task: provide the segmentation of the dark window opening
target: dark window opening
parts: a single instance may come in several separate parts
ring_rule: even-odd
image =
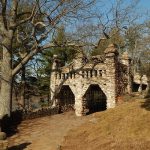
[[[72,80],[72,73],[70,73],[70,77]]]
[[[88,71],[86,71],[86,76],[88,79]]]
[[[82,76],[84,79],[84,71],[82,71]]]
[[[66,73],[66,79],[70,78],[69,77],[69,73]]]
[[[99,70],[99,76],[102,76],[102,70]]]
[[[61,79],[61,73],[59,73],[59,79]]]
[[[94,74],[96,78],[97,76],[97,70],[94,70]]]
[[[65,73],[63,73],[63,79],[65,79]]]
[[[90,70],[90,77],[94,76],[93,75],[93,70]]]

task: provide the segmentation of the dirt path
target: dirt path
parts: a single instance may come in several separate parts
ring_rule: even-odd
[[[86,121],[88,119],[92,117],[93,116],[80,117],[76,117],[74,113],[75,112],[67,112],[69,113],[60,114],[58,115],[45,117],[32,120],[23,121],[19,126],[18,128],[19,132],[8,139],[9,143],[9,150],[58,150],[63,140],[63,137],[68,134],[67,133],[69,130],[80,125]]]

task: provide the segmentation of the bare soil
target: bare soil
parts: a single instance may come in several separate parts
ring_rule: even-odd
[[[9,138],[9,150],[149,150],[150,148],[150,100],[136,99],[138,98],[131,99],[129,96],[127,101],[113,109],[110,109],[102,112],[98,112],[84,117],[76,117],[74,112],[69,112],[62,114],[30,120],[25,121],[20,124],[18,128],[19,132]]]
[[[59,150],[63,140],[64,136],[66,136],[68,131],[73,128],[78,126],[82,124],[90,118],[93,116],[81,117],[76,117],[74,113],[75,112],[67,112],[65,113],[46,117],[23,121],[19,126],[18,129],[18,133],[8,138],[9,144],[9,150]]]
[[[150,150],[150,99],[145,100],[139,99],[133,100],[135,99],[130,99],[129,102],[126,102],[121,105],[103,112],[99,112],[94,114],[92,119],[90,119],[80,126],[73,129],[69,131],[68,135],[66,136],[61,148],[61,150]]]

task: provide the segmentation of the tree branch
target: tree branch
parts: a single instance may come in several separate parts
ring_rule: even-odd
[[[34,49],[22,59],[22,60],[12,71],[12,76],[16,75],[23,66],[35,55],[41,51],[48,48],[54,47],[56,46],[52,43],[47,45],[46,45],[42,47],[39,47],[35,48],[34,46]]]
[[[7,29],[7,25],[6,12],[7,0],[1,0],[2,8],[2,14],[1,12],[2,16],[2,20],[4,21],[2,21],[5,28],[6,29]]]
[[[10,25],[10,28],[15,29],[16,29],[16,27],[20,26],[20,25],[25,23],[30,20],[32,20],[33,16],[34,17],[36,13],[36,6],[34,6],[31,14],[28,18],[22,20],[17,23]]]

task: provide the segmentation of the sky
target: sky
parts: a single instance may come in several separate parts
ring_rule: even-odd
[[[150,11],[150,0],[141,0],[140,3],[141,6],[146,9]]]
[[[113,4],[115,7],[116,2],[120,0],[96,0],[96,3],[94,7],[92,5],[92,9],[89,9],[89,13],[90,11],[94,13],[96,12],[96,13],[100,12],[104,12],[105,15],[112,6]],[[135,6],[136,10],[136,12],[140,13],[138,14],[143,14],[147,12],[149,12],[149,18],[150,16],[150,0],[139,0],[139,1],[138,5]],[[131,3],[136,0],[122,0],[121,7],[121,8],[125,8],[127,6],[125,5],[130,5],[130,3]],[[141,21],[145,18],[144,17],[147,17],[143,15],[144,16],[143,19]]]

